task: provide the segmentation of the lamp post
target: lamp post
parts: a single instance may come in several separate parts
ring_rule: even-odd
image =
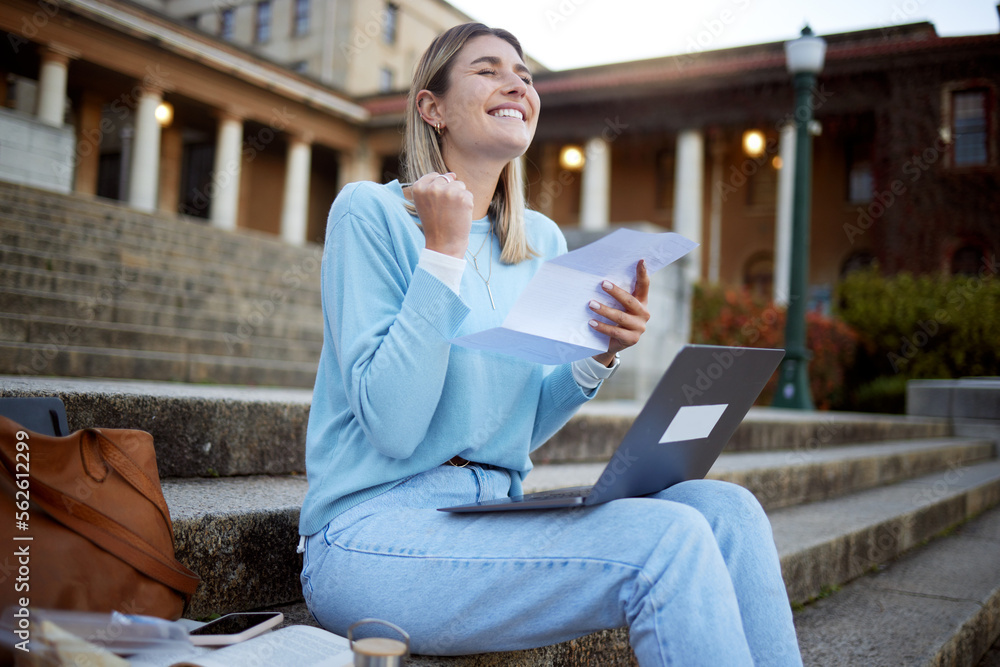
[[[812,93],[818,74],[823,67],[827,42],[813,34],[807,25],[798,39],[785,43],[786,63],[794,82],[796,136],[794,174],[790,280],[785,332],[785,356],[779,369],[779,382],[772,406],[808,410],[814,409],[809,382],[808,371],[809,352],[806,346],[806,312],[809,254],[811,179],[811,153]]]

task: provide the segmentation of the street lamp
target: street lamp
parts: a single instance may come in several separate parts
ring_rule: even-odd
[[[823,67],[827,42],[813,34],[807,25],[798,39],[785,43],[786,63],[794,82],[796,134],[794,176],[790,280],[785,332],[785,356],[779,369],[779,382],[772,406],[808,410],[814,409],[809,382],[808,371],[809,352],[806,346],[806,316],[809,252],[812,145],[810,127],[813,118],[812,95],[817,76]]]

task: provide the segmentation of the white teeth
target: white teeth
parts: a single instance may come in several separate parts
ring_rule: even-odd
[[[515,109],[508,109],[499,109],[491,113],[492,116],[497,117],[509,117],[516,118],[522,121],[524,117],[521,112]]]

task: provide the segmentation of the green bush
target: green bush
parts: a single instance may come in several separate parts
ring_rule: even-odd
[[[747,291],[717,286],[696,285],[694,290],[692,328],[692,342],[716,345],[783,348],[784,343],[785,310],[767,300],[754,296]],[[837,409],[842,407],[848,396],[844,389],[846,372],[853,364],[858,343],[857,335],[845,324],[811,311],[807,316],[807,346],[813,355],[809,365],[810,386],[815,405],[820,409]],[[758,405],[769,405],[777,382],[776,372],[757,400]]]
[[[837,314],[861,335],[863,350],[853,380],[856,387],[868,385],[880,378],[888,378],[867,390],[886,393],[892,386],[905,388],[905,380],[1000,375],[1000,281],[992,274],[979,277],[898,274],[888,278],[872,269],[850,274],[837,288]],[[859,402],[864,396],[859,393],[856,398]]]
[[[906,390],[907,378],[900,376],[880,376],[869,382],[859,386],[851,392],[850,401],[850,408],[857,411],[881,413],[886,414],[905,414]]]

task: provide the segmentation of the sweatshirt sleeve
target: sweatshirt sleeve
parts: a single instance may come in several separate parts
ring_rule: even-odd
[[[323,305],[328,337],[333,344],[347,400],[360,427],[377,451],[392,458],[408,458],[423,440],[442,394],[452,339],[469,310],[453,291],[425,270],[415,267],[419,253],[405,237],[409,230],[396,239],[390,233],[386,213],[375,199],[356,185],[341,193],[331,210],[322,266]]]
[[[596,396],[599,386],[588,389],[581,387],[573,375],[572,364],[567,363],[556,367],[545,377],[542,383],[530,448],[532,452],[539,447],[560,429],[574,415],[581,405]]]

